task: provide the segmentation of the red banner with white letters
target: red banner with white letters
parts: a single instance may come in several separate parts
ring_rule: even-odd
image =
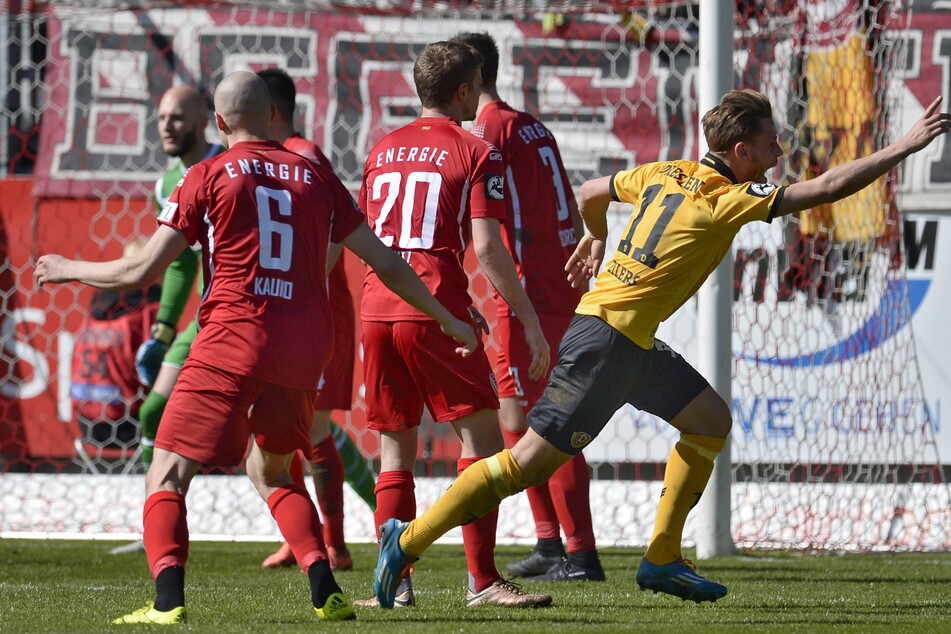
[[[0,454],[9,454],[13,445],[28,444],[30,456],[69,456],[77,433],[61,383],[64,374],[57,362],[81,322],[90,291],[71,285],[49,290],[32,288],[32,258],[47,251],[97,260],[117,256],[129,238],[149,236],[155,227],[150,191],[167,164],[156,130],[156,104],[166,88],[183,83],[196,85],[209,95],[227,71],[282,65],[295,80],[298,90],[299,130],[320,144],[344,182],[357,189],[366,152],[386,133],[412,120],[419,112],[411,77],[414,56],[427,42],[448,37],[445,21],[338,13],[192,8],[105,12],[52,9],[47,22],[49,52],[44,78],[48,88],[34,180],[0,181],[0,249],[10,265],[0,268],[0,291],[5,299],[2,329],[6,381],[0,387]],[[506,19],[493,26],[501,51],[499,86],[505,100],[537,116],[556,133],[573,184],[653,160],[696,156],[696,44],[685,31],[649,29],[641,39],[576,15],[562,30],[543,34],[540,21]],[[951,63],[951,38],[946,14],[925,9],[915,11],[906,42],[903,112],[891,114],[907,128],[936,94],[949,98],[946,72]],[[951,143],[946,138],[905,164],[902,188],[914,208],[942,207],[951,188]],[[738,77],[750,86],[790,61],[772,50]],[[449,429],[434,432],[434,455],[449,455],[455,442]],[[349,260],[351,286],[359,298],[362,278],[361,263]],[[746,53],[762,53],[772,34],[761,33],[748,43]],[[363,429],[361,392],[357,389],[352,424]],[[364,450],[376,452],[374,434],[363,434]],[[358,358],[355,386],[362,383]]]

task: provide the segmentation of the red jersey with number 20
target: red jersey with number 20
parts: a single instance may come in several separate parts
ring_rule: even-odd
[[[206,286],[198,312],[199,332],[189,357],[232,373],[299,389],[314,389],[333,348],[332,322],[327,290],[326,260],[329,241],[341,242],[364,220],[346,189],[331,172],[271,141],[239,142],[227,151],[192,167],[158,216],[160,222],[181,231],[190,243],[201,242]]]
[[[360,201],[370,226],[386,245],[399,252],[419,276],[433,295],[454,315],[461,316],[472,302],[468,292],[469,282],[462,264],[463,253],[470,239],[470,219],[476,218],[504,219],[503,164],[498,150],[467,132],[450,117],[423,117],[386,136],[371,150],[365,165]],[[430,319],[386,288],[372,270],[367,269],[361,313],[364,320],[386,322]]]
[[[503,238],[513,258],[524,288],[537,312],[561,315],[572,315],[582,295],[581,290],[572,288],[563,269],[578,242],[570,213],[569,202],[574,196],[555,138],[545,126],[529,114],[517,111],[502,101],[494,101],[487,104],[480,113],[471,132],[500,149],[505,165],[507,218],[504,224]],[[499,294],[494,292],[499,317],[511,315],[510,307]]]

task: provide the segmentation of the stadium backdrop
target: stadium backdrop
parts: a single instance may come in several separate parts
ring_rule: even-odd
[[[76,431],[64,381],[69,374],[56,359],[68,359],[72,335],[78,328],[87,291],[73,288],[38,294],[16,282],[10,271],[25,271],[39,251],[61,251],[91,258],[112,257],[122,249],[115,236],[133,236],[151,211],[147,197],[161,165],[154,123],[154,97],[179,80],[212,88],[225,73],[240,67],[284,66],[296,79],[303,109],[301,129],[323,146],[342,178],[355,190],[359,182],[362,155],[383,133],[416,115],[410,69],[415,52],[426,42],[414,33],[378,35],[387,24],[343,14],[287,14],[287,24],[257,24],[252,12],[244,24],[225,23],[230,11],[211,9],[191,14],[205,21],[182,24],[176,11],[144,12],[116,22],[116,14],[50,15],[49,40],[57,41],[46,70],[51,91],[42,122],[42,142],[34,179],[0,181],[2,223],[0,249],[10,265],[0,277],[0,292],[11,299],[1,325],[13,380],[0,385],[0,406],[5,434],[0,435],[0,450],[25,443],[33,457],[70,456]],[[690,78],[690,67],[675,73],[669,66],[681,60],[659,60],[650,49],[613,48],[600,26],[575,30],[570,40],[548,40],[537,21],[514,22],[502,64],[512,103],[527,108],[556,131],[575,186],[587,178],[661,158],[696,155],[693,103],[687,87],[670,83]],[[951,393],[951,380],[941,362],[951,356],[951,346],[941,332],[942,318],[951,306],[949,220],[944,199],[951,188],[951,143],[943,142],[907,163],[901,188],[905,196],[905,241],[913,324],[920,344],[918,351],[927,398],[913,404],[912,420],[932,419],[945,463],[951,454],[951,432],[942,426],[941,405]],[[870,334],[867,317],[808,334],[806,343],[763,339],[758,349],[739,349],[736,355],[767,365],[780,358],[783,373],[800,362],[826,359],[839,365],[908,325],[907,316],[893,312],[898,285],[866,300],[880,304]],[[936,92],[950,92],[951,32],[946,30],[948,12],[926,6],[914,14],[909,33],[902,120],[907,127]],[[733,409],[740,428],[782,435],[798,419],[829,421],[827,409],[812,413],[810,403],[776,393],[736,396]],[[757,238],[741,239],[737,244],[739,298],[753,312],[775,292],[775,274],[755,275],[765,259],[773,272],[777,256]],[[607,433],[591,449],[593,459],[664,461],[667,445],[645,444],[633,455],[628,432]],[[831,412],[833,425],[856,429],[881,419],[882,411],[910,407],[897,399],[892,402],[850,402]],[[676,319],[660,334],[693,358],[697,344],[691,329],[677,328]],[[192,40],[178,32],[173,40],[138,33],[136,20],[159,20],[151,26],[164,33],[191,29]],[[569,112],[555,106],[565,98],[537,90],[549,78],[576,102]],[[430,448],[434,457],[453,457],[455,441],[439,434]],[[817,459],[842,460],[848,441],[842,441]],[[359,297],[360,265],[347,261],[355,296]],[[474,294],[483,301],[489,296],[484,279],[474,277]],[[362,402],[359,396],[349,424],[362,429]],[[680,102],[658,97],[678,88],[689,95]],[[91,226],[91,240],[78,240],[71,228]],[[595,134],[601,145],[595,152],[578,140]],[[367,452],[375,453],[373,434],[359,436]],[[604,102],[627,100],[631,108],[607,109]],[[638,417],[637,425],[658,428],[656,421]],[[108,200],[114,191],[123,191],[122,200]],[[131,206],[135,214],[117,214]]]

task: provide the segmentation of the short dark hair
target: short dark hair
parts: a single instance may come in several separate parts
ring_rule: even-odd
[[[770,102],[765,95],[750,89],[728,91],[721,99],[718,105],[706,113],[701,120],[708,148],[714,152],[728,152],[736,143],[749,140],[761,131],[764,119],[772,119],[772,110]]]
[[[293,122],[296,99],[296,87],[292,78],[281,68],[269,68],[258,71],[256,74],[267,84],[271,100],[284,119],[289,122]]]
[[[458,42],[439,41],[427,45],[419,54],[414,65],[414,81],[422,106],[428,108],[449,105],[455,92],[461,84],[471,82],[483,61],[481,55],[471,46]]]
[[[449,41],[459,42],[467,44],[475,49],[481,56],[483,60],[482,69],[482,77],[483,83],[487,86],[494,87],[497,81],[499,64],[499,51],[496,43],[493,37],[487,32],[478,33],[472,32],[465,32],[455,36]]]

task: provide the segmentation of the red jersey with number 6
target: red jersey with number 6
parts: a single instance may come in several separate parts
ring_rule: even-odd
[[[569,212],[569,202],[574,196],[555,138],[545,126],[529,114],[517,111],[502,101],[492,101],[482,109],[471,133],[500,148],[505,165],[507,218],[504,224],[503,237],[512,256],[524,288],[537,312],[562,315],[573,313],[582,295],[581,289],[572,289],[563,267],[579,242]],[[510,307],[496,291],[494,295],[500,316],[510,316]]]
[[[467,132],[453,118],[423,117],[386,136],[371,150],[365,165],[360,201],[370,226],[385,244],[402,255],[438,300],[456,316],[462,316],[472,301],[468,293],[469,281],[462,264],[463,253],[470,240],[470,220],[474,218],[504,219],[503,164],[498,150]],[[430,319],[386,288],[372,270],[367,270],[361,314],[364,320],[386,322]]]
[[[198,312],[199,332],[189,357],[235,374],[295,388],[314,389],[333,348],[333,334],[327,288],[326,260],[329,241],[341,242],[364,220],[346,189],[331,172],[271,141],[240,142],[225,152],[192,167],[160,213],[158,221],[182,232],[190,243],[201,242],[206,286]]]

